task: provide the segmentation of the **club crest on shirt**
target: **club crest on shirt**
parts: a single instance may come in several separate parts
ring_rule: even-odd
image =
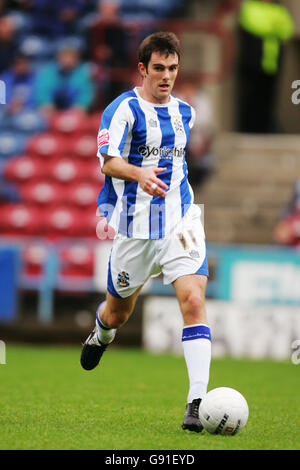
[[[158,124],[157,121],[152,118],[148,120],[148,123],[150,127],[157,128]]]
[[[183,133],[184,131],[184,129],[182,121],[180,116],[175,116],[172,121],[173,121],[173,125],[176,133]]]
[[[99,131],[98,138],[98,145],[99,149],[103,146],[108,144],[109,142],[109,133],[108,129],[101,129],[103,130]]]
[[[118,274],[117,283],[119,287],[125,287],[129,286],[129,274],[127,272],[123,271]]]

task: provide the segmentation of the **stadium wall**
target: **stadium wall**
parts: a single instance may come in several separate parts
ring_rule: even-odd
[[[207,300],[207,315],[212,334],[212,353],[213,357],[227,356],[241,358],[252,358],[256,359],[269,358],[277,360],[290,359],[293,353],[293,348],[299,343],[300,335],[300,307],[283,305],[255,305],[250,303],[229,301]],[[176,299],[169,297],[149,297],[145,300],[143,314],[143,346],[149,351],[155,353],[166,353],[183,354],[181,340],[183,322]]]

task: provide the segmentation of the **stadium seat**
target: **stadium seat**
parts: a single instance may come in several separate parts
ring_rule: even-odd
[[[68,110],[66,111],[59,111],[54,113],[50,120],[50,131],[57,133],[62,133],[62,134],[75,136],[87,132],[89,127],[89,120],[88,116],[84,113],[77,110]]]
[[[62,183],[68,183],[81,180],[87,178],[87,169],[81,161],[77,161],[73,158],[69,157],[61,157],[53,160],[49,162],[49,176],[55,180]]]
[[[63,187],[59,184],[50,180],[39,180],[37,181],[29,182],[23,185],[20,189],[21,197],[25,203],[43,205],[58,205],[64,203],[66,198],[66,193]]]
[[[3,168],[3,174],[4,178],[10,181],[19,183],[24,182],[37,178],[41,178],[48,175],[47,165],[38,158],[27,155],[20,155],[22,156],[13,157],[6,161]]]
[[[68,196],[68,201],[75,205],[79,207],[86,207],[95,206],[99,192],[99,185],[94,183],[92,184],[88,182],[83,181],[83,182],[74,183],[69,187]]]
[[[6,132],[11,132],[11,115],[5,112],[5,109],[2,107],[0,107],[0,131],[1,133]]]
[[[7,182],[5,182],[0,179],[0,203],[1,201],[8,202],[14,202],[16,203],[21,201],[20,193],[18,189],[13,185]]]
[[[29,139],[27,143],[27,152],[31,154],[31,155],[35,155],[43,157],[51,157],[55,156],[60,155],[65,152],[67,148],[67,144],[64,138],[61,136],[54,135],[48,132],[46,132],[41,134],[34,136]]]
[[[76,209],[70,207],[64,206],[58,206],[60,207],[51,208],[45,212],[45,226],[46,236],[53,239],[63,237],[76,237],[81,235],[83,231],[82,222],[80,215]]]
[[[32,17],[28,14],[24,12],[15,10],[10,10],[9,13],[9,17],[12,19],[18,34],[19,35],[21,35],[26,34],[30,32],[33,26],[33,22]]]
[[[93,114],[89,116],[89,126],[88,133],[89,133],[95,137],[97,135],[100,125],[101,117],[102,113],[98,112],[100,113],[93,113]]]
[[[32,242],[26,245],[22,253],[23,269],[24,274],[33,276],[34,275],[38,275],[42,274],[43,270],[43,266],[47,256],[48,251],[46,243],[40,242]]]
[[[93,181],[98,184],[99,190],[100,190],[104,183],[105,179],[105,175],[102,173],[100,165],[100,161],[98,157],[96,157],[85,162],[85,166],[88,180]]]
[[[60,37],[56,40],[54,41],[53,46],[55,52],[58,52],[63,48],[69,47],[73,49],[74,48],[82,53],[83,53],[84,50],[86,46],[85,41],[85,37],[82,35],[69,35],[71,36]]]
[[[36,111],[32,110],[25,110],[20,112],[11,118],[10,123],[11,129],[28,134],[39,133],[44,132],[47,128],[47,124],[46,120],[43,115]]]
[[[36,34],[29,34],[23,36],[20,40],[20,52],[21,52],[32,59],[37,61],[47,59],[51,57],[54,52],[54,48],[52,42]]]
[[[83,135],[75,138],[71,140],[70,151],[75,154],[74,155],[83,159],[95,158],[97,153],[97,135],[95,134],[94,136],[87,134]]]
[[[20,134],[16,132],[11,132],[6,131],[0,133],[0,158],[5,158],[10,157],[14,155],[22,153],[25,148],[27,138],[23,135],[25,134]]]
[[[94,273],[94,250],[90,247],[85,244],[81,243],[77,243],[73,245],[62,249],[60,255],[61,270],[60,273],[66,276],[86,276],[91,277]]]
[[[21,204],[6,205],[0,207],[0,227],[1,233],[6,235],[21,236],[34,236],[43,234],[43,212],[37,208],[31,207],[21,203]]]

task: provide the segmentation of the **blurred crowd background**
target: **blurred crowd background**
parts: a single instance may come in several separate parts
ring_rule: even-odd
[[[48,341],[54,335],[68,341],[85,335],[82,331],[91,327],[97,305],[105,293],[106,263],[110,242],[95,230],[98,222],[96,200],[104,180],[96,154],[96,138],[102,111],[112,99],[122,92],[140,83],[137,67],[137,48],[141,40],[152,31],[173,30],[181,40],[183,52],[181,68],[174,93],[195,107],[197,115],[187,154],[190,180],[195,192],[197,203],[203,204],[210,270],[208,293],[209,299],[250,302],[249,296],[242,295],[250,281],[244,273],[236,276],[229,253],[234,252],[237,264],[246,259],[256,260],[254,272],[253,302],[262,300],[268,303],[300,304],[299,250],[300,246],[300,126],[297,90],[300,85],[300,3],[296,0],[270,1],[250,0],[0,0],[0,322],[3,334],[14,339]],[[135,345],[141,341],[142,314],[124,328],[124,341]],[[154,282],[144,290],[147,295],[171,295],[170,291]],[[283,273],[283,266],[289,266],[292,282]],[[265,271],[261,267],[263,262],[276,265]]]

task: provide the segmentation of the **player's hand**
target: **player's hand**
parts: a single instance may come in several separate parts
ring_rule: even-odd
[[[152,169],[145,169],[141,168],[140,176],[138,182],[143,190],[147,193],[153,196],[157,196],[166,197],[166,191],[168,188],[167,184],[162,181],[162,180],[155,175],[166,170],[166,167],[157,167]]]

